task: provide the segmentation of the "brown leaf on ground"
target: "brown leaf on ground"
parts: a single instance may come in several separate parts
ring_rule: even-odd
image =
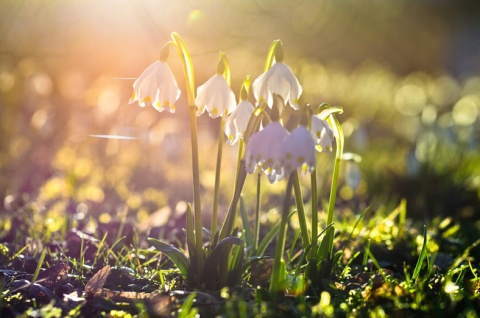
[[[111,267],[107,265],[97,272],[87,283],[85,287],[85,294],[88,296],[93,296],[99,291],[101,291],[109,275],[110,275]]]
[[[62,284],[67,280],[70,267],[67,263],[60,263],[47,269],[39,274],[37,278],[36,283],[40,284],[43,286],[51,289]]]

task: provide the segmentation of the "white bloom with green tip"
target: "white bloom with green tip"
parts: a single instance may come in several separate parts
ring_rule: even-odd
[[[311,172],[315,169],[315,144],[309,131],[306,127],[301,125],[292,131],[283,141],[280,147],[280,159],[285,175],[289,175],[293,171],[298,168]]]
[[[148,105],[151,105],[159,111],[167,110],[174,114],[175,110],[175,104],[180,96],[181,93],[174,76],[170,68],[166,62],[158,60],[146,68],[134,83],[133,86],[134,92],[129,102],[130,104],[138,101],[139,106],[144,107]]]
[[[240,102],[232,113],[228,117],[225,122],[225,133],[228,139],[227,143],[231,145],[235,144],[240,138],[243,138],[245,132],[250,118],[254,110],[253,104],[245,100]]]
[[[276,121],[270,123],[262,130],[252,135],[248,141],[246,149],[246,171],[251,174],[254,173],[256,167],[258,164],[266,174],[271,184],[284,178],[284,174],[280,159],[280,147],[285,137],[289,135],[288,131],[278,122]]]
[[[282,97],[285,103],[289,103],[294,109],[298,110],[299,108],[298,101],[302,93],[302,88],[298,80],[288,66],[282,62],[277,62],[269,69],[258,77],[254,82],[252,86],[253,88],[254,95],[258,102],[266,102],[269,107],[271,108],[273,104],[273,99],[272,94],[277,94]]]
[[[325,150],[331,152],[332,148],[332,144],[334,140],[334,136],[333,132],[328,124],[323,120],[316,115],[312,115],[311,128],[311,135],[315,142],[316,148],[320,152]]]
[[[198,108],[197,112],[197,116],[203,114],[206,108],[211,118],[213,118],[226,116],[232,112],[236,105],[235,96],[233,92],[224,77],[220,74],[215,74],[205,83],[197,88],[197,96],[195,101]]]

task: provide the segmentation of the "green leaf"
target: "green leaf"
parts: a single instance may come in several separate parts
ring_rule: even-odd
[[[178,249],[176,247],[172,246],[153,238],[146,239],[158,250],[168,256],[181,272],[182,276],[187,277],[190,265],[188,260],[186,256]]]
[[[227,286],[229,280],[234,279],[229,276],[229,270],[238,268],[236,264],[229,264],[229,256],[232,251],[233,253],[233,245],[240,246],[243,251],[244,241],[237,237],[229,236],[219,242],[218,244],[212,252],[207,258],[200,279],[200,283],[204,289],[217,290],[223,287]]]
[[[243,246],[236,246],[231,250],[231,254],[228,261],[228,269],[227,286],[235,286],[240,283],[243,273],[243,266],[244,250]]]
[[[337,251],[339,252],[335,253],[332,259],[332,265],[333,265],[337,264],[342,256],[343,256],[344,252],[342,251]]]
[[[243,227],[245,231],[245,238],[247,246],[247,247],[252,248],[254,240],[251,227],[250,226],[248,220],[248,216],[246,212],[243,196],[241,196],[240,199],[240,214],[242,219]]]
[[[317,257],[319,261],[324,260],[329,260],[331,256],[331,252],[333,244],[334,233],[335,229],[334,228],[333,223],[329,223],[333,225],[329,225],[328,229],[325,229],[325,235],[319,247],[319,249],[317,253]]]
[[[178,311],[178,318],[185,318],[196,317],[197,313],[198,310],[196,308],[192,308],[196,296],[196,292],[192,292],[186,299],[179,310]]]
[[[259,244],[257,251],[257,256],[262,256],[266,249],[269,243],[270,243],[277,233],[279,229],[280,225],[280,223],[278,223],[274,226],[270,229],[270,230],[264,237]],[[290,219],[296,212],[296,210],[294,210],[288,215],[288,219]]]

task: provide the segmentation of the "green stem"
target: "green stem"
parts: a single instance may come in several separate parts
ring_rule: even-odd
[[[200,189],[199,170],[198,147],[197,125],[196,120],[196,107],[190,106],[191,135],[192,147],[192,168],[193,172],[194,198],[194,220],[196,243],[196,247],[198,258],[198,262],[202,263],[199,268],[203,267],[202,248],[203,244],[202,235],[202,225],[201,210]]]
[[[248,143],[248,139],[253,133],[257,131],[259,127],[264,114],[264,108],[266,107],[266,103],[265,103],[255,109],[250,119],[245,133],[243,142],[240,144],[236,179],[235,183],[234,194],[228,211],[219,236],[219,241],[227,236],[231,234],[233,227],[236,215],[236,207],[241,194],[246,177],[247,174],[245,164],[245,160],[243,159],[244,153],[244,145]]]
[[[258,244],[260,227],[260,216],[261,196],[261,174],[260,171],[257,175],[257,193],[256,204],[255,217],[254,238],[254,245],[253,250],[255,256],[258,248]]]
[[[328,208],[327,215],[327,220],[326,225],[333,223],[333,216],[336,199],[336,195],[338,179],[339,170],[341,159],[336,157],[334,168],[332,181],[330,195]],[[327,242],[328,250],[327,254],[329,260],[332,256],[333,250],[334,226],[327,230],[327,231],[324,239],[328,239],[328,244]]]
[[[312,207],[311,205],[312,221],[312,240],[311,244],[312,244],[310,256],[312,257],[316,257],[317,250],[318,232],[318,217],[317,186],[316,173],[316,169],[314,169],[311,173],[311,197],[312,195],[311,201]]]
[[[225,121],[222,117],[221,119],[219,132],[219,136],[216,166],[215,181],[214,195],[213,208],[212,222],[211,226],[212,240],[217,230],[217,225],[218,207],[219,195],[220,185],[221,165],[223,149],[224,139],[224,129]]]
[[[192,159],[193,183],[194,209],[195,243],[196,248],[197,272],[199,276],[203,269],[203,253],[202,226],[201,209],[199,171],[198,139],[197,122],[196,112],[197,108],[195,102],[194,79],[194,73],[193,64],[188,50],[182,38],[177,33],[173,32],[172,37],[177,52],[181,59],[185,78],[188,103],[190,118],[191,137]]]
[[[236,178],[237,179],[238,179],[240,167],[241,159],[242,159],[245,145],[245,143],[243,139],[239,139],[239,144],[237,160]]]
[[[295,177],[295,173],[291,173],[288,180],[284,202],[282,210],[282,214],[278,233],[274,258],[274,261],[270,283],[270,292],[275,292],[279,291],[281,287],[280,276],[281,263],[282,261],[284,251],[286,235],[288,216],[289,215],[290,203],[291,192]]]
[[[310,244],[306,219],[302,194],[297,169],[292,174],[293,180],[293,184],[296,204],[298,216],[301,232],[304,249],[308,248]]]
[[[234,212],[239,199],[240,198],[236,196],[239,191],[236,189],[239,187],[243,187],[243,183],[246,177],[246,171],[245,171],[241,171],[243,166],[243,168],[245,170],[244,161],[242,166],[242,162],[244,148],[245,144],[243,139],[239,139],[239,145],[237,161],[237,165],[235,181],[234,195],[232,199],[231,203],[224,222],[220,232],[219,239],[220,240],[224,238],[229,235],[232,229],[233,225],[233,221],[230,223],[230,219],[235,217]],[[242,172],[243,177],[243,181],[239,179]],[[241,194],[240,190],[239,196]],[[238,184],[241,183],[241,186]]]
[[[327,214],[327,221],[326,223],[327,225],[333,222],[333,216],[336,199],[336,195],[337,189],[339,171],[341,160],[341,158],[336,158],[335,161],[332,180],[329,200],[329,204]]]
[[[240,163],[234,189],[234,194],[228,210],[226,216],[225,221],[221,229],[218,242],[230,235],[233,229],[234,221],[235,221],[237,205],[240,198],[243,187],[247,174],[244,160],[241,160]]]
[[[340,124],[333,114],[328,116],[327,120],[334,133],[336,142],[336,155],[333,174],[330,194],[329,203],[327,214],[327,225],[333,223],[333,216],[336,199],[337,188],[340,166],[342,158],[343,151],[344,137],[341,125]],[[332,257],[333,247],[334,227],[332,226],[326,234],[326,238],[328,238],[328,255],[329,259]]]

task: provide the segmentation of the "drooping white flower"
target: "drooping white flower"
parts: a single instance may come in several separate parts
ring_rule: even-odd
[[[232,112],[236,105],[235,96],[233,92],[224,77],[220,74],[215,74],[202,85],[197,88],[197,96],[195,101],[198,108],[197,111],[197,116],[202,115],[206,108],[211,118],[215,118],[219,116],[225,116]]]
[[[298,100],[302,93],[302,88],[298,80],[287,65],[282,62],[277,62],[269,69],[258,77],[252,85],[255,98],[260,102],[266,102],[269,107],[271,108],[273,104],[273,99],[272,94],[277,94],[282,97],[285,103],[289,102],[292,107],[297,110],[299,109]]]
[[[345,180],[347,185],[348,186],[354,190],[356,190],[358,187],[360,183],[361,179],[361,173],[360,169],[358,165],[355,161],[351,160],[346,162],[345,176]]]
[[[232,145],[236,143],[240,138],[243,138],[245,132],[250,118],[254,110],[253,105],[249,102],[243,99],[237,106],[234,110],[228,117],[225,122],[225,133],[228,139],[227,143]]]
[[[161,112],[166,109],[172,113],[175,113],[175,104],[180,96],[180,90],[173,74],[170,68],[166,62],[158,60],[145,69],[143,72],[134,83],[133,86],[134,91],[129,103],[131,104],[138,100],[139,106],[144,107],[151,104],[156,109]]]
[[[305,126],[301,125],[292,131],[283,141],[280,147],[280,159],[285,175],[289,175],[293,171],[298,168],[305,168],[310,173],[315,167],[315,144],[309,131]]]
[[[265,172],[270,182],[273,183],[280,180],[285,176],[281,165],[280,156],[280,147],[284,138],[290,134],[288,132],[279,122],[275,121],[269,124],[262,130],[252,135],[248,141],[246,149],[246,169],[249,174],[253,173],[257,165],[260,165],[261,169]]]
[[[311,128],[311,135],[315,142],[316,148],[320,152],[325,150],[331,152],[332,148],[332,144],[334,140],[334,136],[333,132],[327,123],[316,115],[312,115]]]

